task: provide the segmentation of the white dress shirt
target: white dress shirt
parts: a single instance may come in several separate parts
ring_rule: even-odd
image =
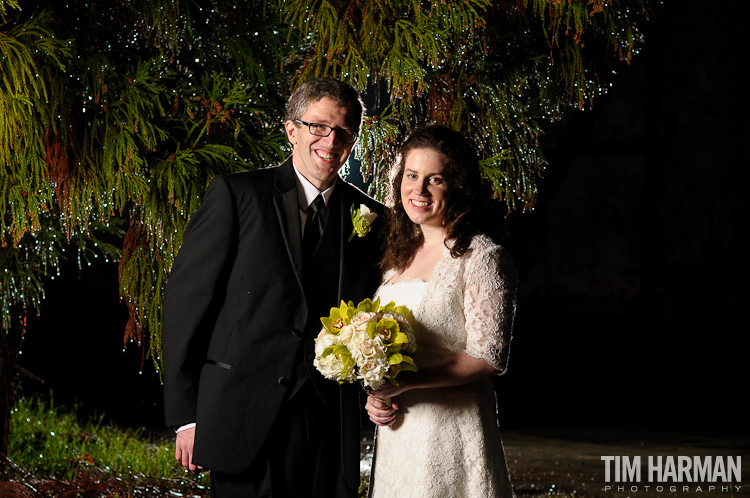
[[[304,238],[304,227],[307,219],[309,207],[318,195],[322,195],[327,210],[329,201],[336,183],[336,179],[328,189],[321,191],[302,175],[296,167],[294,167],[297,180],[297,189],[300,214],[300,218],[303,235]]]

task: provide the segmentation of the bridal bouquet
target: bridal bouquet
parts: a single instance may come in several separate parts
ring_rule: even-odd
[[[315,341],[315,354],[314,365],[325,377],[342,383],[360,381],[365,388],[377,389],[387,380],[398,386],[396,378],[402,370],[416,371],[417,367],[410,355],[415,351],[416,345],[410,320],[412,316],[409,310],[402,306],[397,307],[393,302],[381,307],[379,298],[374,302],[367,298],[355,307],[352,302],[346,303],[342,301],[339,308],[331,308],[330,316],[321,318],[323,327]]]

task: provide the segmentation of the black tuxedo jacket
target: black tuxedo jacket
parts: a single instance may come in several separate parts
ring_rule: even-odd
[[[248,468],[261,451],[281,407],[295,385],[291,380],[298,377],[301,360],[314,377],[310,347],[321,326],[319,319],[342,300],[357,302],[373,294],[380,279],[376,266],[380,256],[379,235],[384,207],[339,177],[328,207],[328,217],[324,237],[332,251],[319,271],[334,294],[323,300],[316,290],[305,292],[302,258],[302,242],[296,179],[290,158],[278,167],[215,177],[187,227],[166,288],[163,310],[163,341],[165,420],[170,427],[197,422],[193,464],[232,474]],[[342,447],[347,483],[355,487],[359,477],[359,413],[356,401],[342,401]],[[349,207],[362,204],[379,213],[370,234],[347,241],[353,229]],[[321,396],[341,396],[342,388],[319,377]]]

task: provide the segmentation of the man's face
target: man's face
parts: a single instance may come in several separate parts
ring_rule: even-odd
[[[293,161],[295,166],[302,175],[320,190],[324,190],[332,184],[338,171],[345,163],[354,145],[339,139],[335,130],[327,138],[310,134],[307,126],[288,120],[285,125],[288,138],[293,147]],[[356,131],[357,123],[353,123],[348,118],[346,109],[327,97],[310,104],[300,120],[310,123],[324,124],[332,128],[342,128]]]

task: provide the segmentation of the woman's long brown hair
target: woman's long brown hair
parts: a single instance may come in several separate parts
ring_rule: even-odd
[[[468,140],[461,134],[447,127],[435,125],[416,128],[400,146],[400,156],[396,166],[396,172],[391,183],[391,193],[395,202],[393,207],[386,216],[387,227],[385,238],[383,259],[380,264],[381,270],[395,269],[400,272],[404,271],[411,263],[417,250],[422,244],[424,240],[420,227],[413,223],[404,210],[399,189],[403,178],[406,158],[410,152],[416,149],[429,149],[439,152],[444,158],[444,170],[443,175],[451,188],[449,203],[444,223],[447,241],[455,241],[451,248],[451,256],[457,258],[468,252],[472,236],[478,232],[473,219],[481,209],[483,189],[476,151]]]

